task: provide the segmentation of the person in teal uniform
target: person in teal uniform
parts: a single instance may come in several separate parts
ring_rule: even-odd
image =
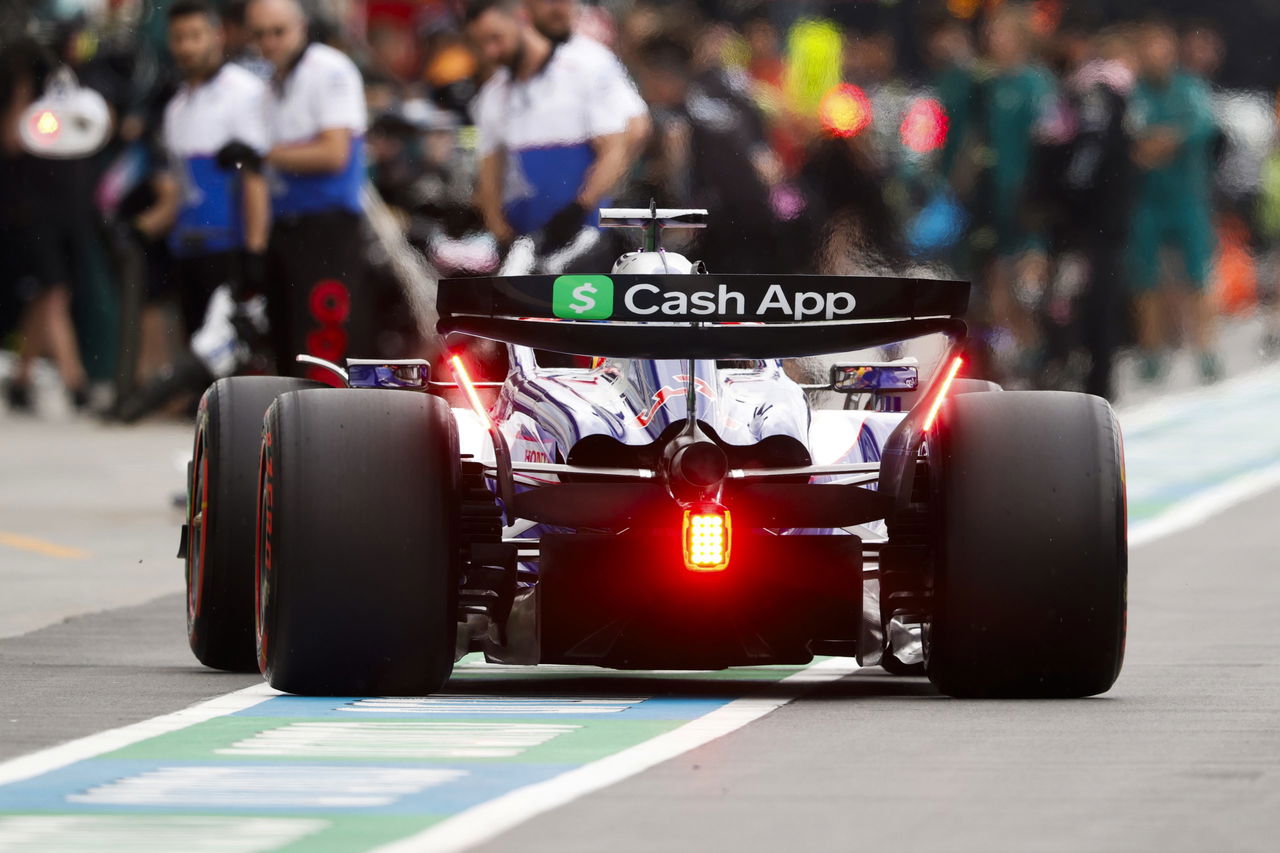
[[[1208,383],[1221,376],[1220,362],[1214,350],[1214,312],[1205,292],[1215,247],[1211,210],[1212,148],[1218,130],[1212,114],[1208,84],[1178,67],[1178,40],[1173,28],[1165,22],[1149,21],[1140,27],[1136,36],[1142,75],[1134,94],[1133,109],[1136,135],[1133,156],[1139,170],[1136,202],[1130,234],[1130,279],[1135,298],[1138,343],[1142,353],[1141,371],[1144,378],[1152,381],[1162,374],[1170,336],[1165,325],[1169,298],[1197,354],[1201,378]],[[1160,263],[1163,249],[1176,250],[1183,274],[1165,282]]]
[[[934,23],[929,33],[926,48],[927,56],[933,71],[932,86],[948,120],[948,127],[938,159],[937,166],[939,173],[949,181],[953,180],[969,118],[973,89],[973,45],[968,27],[965,22],[947,15]]]
[[[1047,71],[1032,61],[1032,37],[1026,8],[1007,4],[996,11],[986,25],[987,64],[977,72],[968,120],[968,142],[977,178],[970,204],[973,217],[970,243],[979,276],[987,285],[987,319],[998,328],[1010,331],[1022,359],[1021,372],[1029,372],[1038,344],[1038,334],[1031,311],[1044,284],[1047,269],[1043,236],[1028,228],[1023,215],[1025,188],[1037,125],[1051,102],[1054,86]],[[995,341],[996,357],[1002,347]]]

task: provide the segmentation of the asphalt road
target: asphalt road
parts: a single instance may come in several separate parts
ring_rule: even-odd
[[[1276,544],[1280,490],[1260,488],[1210,503],[1226,510],[1200,524],[1145,534],[1131,553],[1130,630],[1126,665],[1115,688],[1103,697],[1069,702],[964,702],[939,697],[924,680],[888,678],[877,667],[816,684],[780,680],[794,670],[679,676],[462,668],[444,708],[384,707],[250,695],[235,716],[220,716],[114,751],[86,746],[76,763],[39,775],[11,773],[16,757],[172,712],[259,683],[255,677],[215,673],[198,667],[186,650],[172,496],[181,486],[180,458],[190,437],[185,426],[157,424],[138,430],[106,430],[81,421],[0,419],[0,788],[0,849],[175,849],[172,832],[189,833],[191,850],[358,850],[427,830],[453,814],[457,835],[419,835],[418,850],[451,849],[503,826],[469,810],[516,790],[509,813],[532,816],[481,843],[481,850],[763,850],[794,849],[1009,850],[1275,850],[1280,826],[1280,557]],[[1135,415],[1130,446],[1131,493],[1151,522],[1168,516],[1170,502],[1226,494],[1241,476],[1224,461],[1255,452],[1253,467],[1280,462],[1274,439],[1242,418],[1258,416],[1233,400],[1250,396],[1266,424],[1280,414],[1273,370],[1259,387],[1244,385],[1187,405],[1227,418],[1221,467],[1186,481],[1161,472],[1177,468],[1179,447],[1198,447],[1214,418],[1199,423],[1185,413]],[[332,740],[271,752],[271,731],[331,731],[337,717],[345,727],[404,726],[391,742],[421,749],[423,770],[381,806],[334,800],[236,804],[234,794],[278,791],[272,755],[290,756],[309,790],[323,789],[331,764],[345,775],[374,761],[343,756]],[[759,717],[693,748],[664,753],[653,744],[744,710]],[[174,794],[204,765],[251,775],[246,788],[200,788],[187,801]],[[542,780],[551,789],[533,808],[517,794]],[[574,769],[591,778],[575,793],[557,781]],[[79,824],[79,837],[55,814],[124,822]],[[612,778],[602,769],[622,755],[635,765]],[[484,726],[487,740],[455,739],[465,726]],[[172,823],[208,815],[226,824]],[[435,727],[452,726],[442,752]]]
[[[1206,537],[1202,527],[1142,547],[1132,552],[1129,634],[1124,670],[1112,692],[1084,701],[965,702],[939,697],[924,680],[887,677],[877,667],[822,686],[737,732],[525,824],[481,850],[584,851],[611,850],[838,850],[1029,851],[1131,850],[1172,851],[1276,850],[1280,817],[1280,553],[1275,545],[1280,493],[1274,492],[1238,507]]]
[[[1139,548],[1133,552],[1130,635],[1124,671],[1114,690],[1100,698],[1071,702],[960,702],[939,697],[923,680],[890,678],[875,668],[808,690],[773,686],[769,691],[796,699],[743,729],[525,823],[480,848],[486,850],[683,850],[873,849],[888,845],[905,850],[1272,850],[1280,823],[1280,600],[1275,542],[1280,494],[1273,492],[1240,506],[1218,524],[1211,539],[1199,528]],[[181,597],[172,594],[143,605],[84,616],[0,643],[0,759],[179,708],[255,682],[251,677],[212,673],[194,665],[184,645]],[[558,679],[551,690],[606,698],[635,692],[634,679],[605,677]],[[741,686],[667,679],[649,686],[670,696],[699,697]],[[501,683],[503,694],[533,694],[549,685],[521,679]]]

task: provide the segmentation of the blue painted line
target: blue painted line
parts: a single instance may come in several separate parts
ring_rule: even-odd
[[[1271,378],[1280,374],[1269,368],[1252,377],[1233,380],[1221,386],[1201,390],[1159,412],[1157,420],[1141,420],[1135,429],[1124,425],[1128,417],[1145,418],[1141,412],[1131,416],[1122,410],[1119,415],[1125,437],[1129,504],[1132,522],[1149,522],[1177,504],[1192,499],[1226,483],[1280,462],[1280,432],[1275,426],[1280,417],[1280,383]]]
[[[1208,475],[1169,483],[1153,489],[1135,491],[1131,490],[1129,498],[1131,508],[1141,505],[1155,504],[1163,506],[1193,497],[1225,482],[1270,466],[1280,461],[1280,454],[1268,454],[1261,457],[1249,459],[1234,465],[1221,467]],[[1134,513],[1134,520],[1144,520]]]
[[[5,788],[1,806],[6,812],[111,814],[290,815],[430,816],[456,813],[521,787],[549,779],[574,768],[575,764],[521,763],[483,764],[444,760],[418,763],[414,766],[462,770],[466,774],[447,782],[397,797],[388,805],[344,807],[327,803],[278,805],[268,802],[264,805],[240,802],[232,806],[225,803],[176,802],[171,805],[151,802],[134,806],[71,801],[67,797],[142,774],[168,768],[199,768],[214,767],[296,769],[301,778],[315,775],[317,764],[292,764],[287,761],[226,760],[177,761],[92,759]],[[384,770],[387,762],[341,762],[344,771],[364,766]],[[270,801],[271,791],[261,791],[262,800]]]

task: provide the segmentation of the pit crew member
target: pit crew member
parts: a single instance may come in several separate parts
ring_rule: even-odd
[[[178,0],[168,10],[168,47],[184,83],[165,109],[162,138],[170,166],[155,178],[156,203],[137,217],[133,225],[150,240],[168,233],[185,335],[190,336],[202,323],[210,296],[220,284],[234,283],[238,294],[260,290],[269,225],[269,197],[264,177],[254,172],[234,173],[218,165],[216,153],[234,139],[257,155],[267,150],[267,133],[261,108],[266,86],[245,68],[225,61],[223,37],[216,11],[204,0]]]
[[[363,255],[360,229],[363,139],[367,118],[361,74],[351,60],[332,47],[308,41],[308,19],[296,0],[253,0],[247,10],[248,27],[262,54],[275,70],[266,96],[266,118],[271,147],[261,162],[245,164],[265,168],[271,188],[273,221],[267,260],[268,308],[279,373],[309,373],[294,363],[294,354],[304,352],[337,362],[346,356],[354,329],[360,330],[364,304],[360,283]]]
[[[600,45],[578,36],[557,43],[520,18],[520,0],[471,0],[466,11],[466,33],[485,61],[497,68],[481,90],[473,110],[479,132],[480,165],[475,200],[488,229],[504,244],[523,234],[542,232],[544,249],[566,244],[588,221],[588,214],[602,204],[630,168],[637,147],[627,134],[629,122],[647,115],[647,109],[616,58]]]

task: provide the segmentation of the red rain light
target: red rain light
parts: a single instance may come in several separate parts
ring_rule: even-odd
[[[900,137],[903,145],[914,152],[924,154],[941,148],[946,142],[949,126],[949,121],[946,111],[939,101],[933,98],[919,98],[913,101],[904,117],[900,127]]]
[[[683,521],[683,544],[685,566],[688,570],[698,572],[716,572],[724,570],[729,563],[731,526],[730,513],[726,510],[701,511],[697,512],[685,510]]]
[[[455,354],[450,357],[450,362],[454,375],[473,409],[476,413],[487,426],[492,425],[486,408],[481,400],[471,379],[459,355]]]
[[[844,138],[850,138],[858,135],[871,124],[873,117],[872,105],[870,100],[862,89],[852,84],[840,84],[828,91],[822,98],[818,107],[818,117],[824,128],[833,135]]]
[[[52,110],[43,110],[31,118],[31,125],[37,137],[52,142],[59,134],[61,125],[57,116]]]
[[[921,430],[926,432],[932,427],[942,403],[948,395],[951,386],[963,363],[963,359],[957,355],[949,364],[938,391],[930,405]]]

